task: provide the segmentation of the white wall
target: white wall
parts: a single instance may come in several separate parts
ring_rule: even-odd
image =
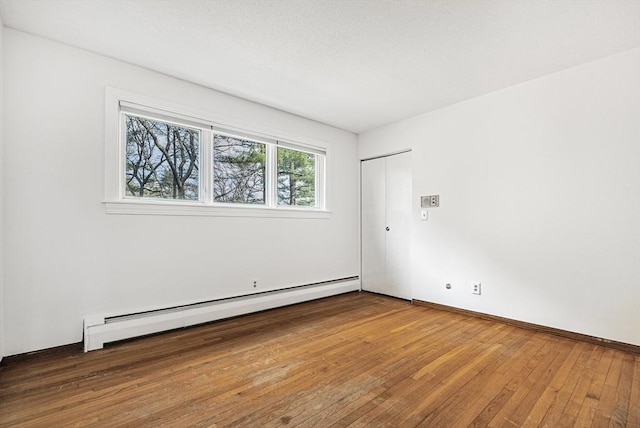
[[[4,301],[3,292],[4,264],[3,249],[4,245],[3,232],[4,228],[3,213],[3,171],[5,170],[3,162],[4,143],[3,134],[4,136],[3,117],[3,58],[3,35],[4,29],[1,15],[0,18],[0,362],[4,355]]]
[[[359,138],[360,159],[409,147],[413,148],[413,199],[412,282],[414,298],[604,338],[640,345],[640,49],[635,49],[362,134]],[[440,207],[430,210],[428,222],[419,221],[419,195],[440,194]],[[471,295],[470,282],[482,281],[482,296]],[[454,287],[446,291],[447,281]]]
[[[5,188],[5,355],[9,355],[81,341],[83,316],[104,313],[120,313],[249,293],[253,279],[257,279],[262,290],[359,275],[358,223],[358,167],[356,135],[87,52],[7,29],[5,33]],[[331,206],[333,213],[330,220],[106,215],[102,202],[104,194],[104,89],[107,85],[293,134],[328,142],[331,153]]]

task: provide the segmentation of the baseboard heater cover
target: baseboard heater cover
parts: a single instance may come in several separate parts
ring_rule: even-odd
[[[343,279],[273,291],[203,303],[183,306],[134,314],[125,314],[114,316],[89,316],[84,319],[84,352],[100,349],[107,343],[161,332],[190,326],[303,302],[348,292],[361,290],[359,277],[351,277]]]

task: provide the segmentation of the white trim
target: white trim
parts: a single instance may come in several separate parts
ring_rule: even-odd
[[[368,157],[366,158],[360,159],[361,162],[387,157],[404,153],[410,152],[413,150],[410,148],[406,149],[405,149],[392,152],[380,155]]]
[[[104,201],[105,209],[107,214],[147,215],[186,216],[242,217],[282,218],[330,219],[332,211],[307,208],[285,207],[281,206],[272,208],[233,204],[224,204],[206,205],[202,203],[194,203],[190,201],[182,201],[134,200],[124,200],[120,201]]]
[[[199,200],[206,204],[211,204],[213,200],[214,196],[212,177],[212,174],[205,174],[205,171],[213,171],[213,167],[214,163],[213,158],[213,143],[207,143],[212,141],[213,137],[211,130],[203,130],[202,134],[202,141],[200,141],[200,157],[199,171],[200,179]]]
[[[252,126],[240,121],[146,96],[113,88],[105,87],[105,208],[107,214],[118,214],[251,217],[318,218],[330,218],[327,169],[329,148],[326,142],[260,126]],[[202,130],[200,136],[199,201],[183,201],[126,197],[124,185],[124,159],[122,114],[140,115]],[[276,165],[276,147],[280,146],[318,155],[316,159],[316,207],[299,207],[281,206],[277,205],[277,168],[266,168],[272,172],[265,179],[265,205],[258,207],[249,205],[216,203],[213,198],[213,156],[212,137],[216,133],[266,144],[267,150],[266,163]]]
[[[276,146],[294,150],[297,151],[302,152],[324,156],[326,153],[326,149],[320,149],[305,145],[297,143],[291,143],[284,141],[279,141],[274,142]]]
[[[107,104],[107,108],[119,110],[120,103],[130,108],[136,108],[144,111],[181,119],[182,118],[193,126],[194,122],[216,129],[222,132],[230,132],[241,137],[246,133],[248,139],[259,137],[273,142],[277,141],[286,144],[290,144],[303,150],[306,146],[310,150],[326,150],[328,143],[319,139],[282,130],[258,125],[246,122],[230,117],[192,108],[179,104],[111,87],[105,87],[106,98],[110,98],[112,102]]]
[[[265,201],[277,201],[277,181],[278,177],[277,164],[277,145],[266,145],[265,163],[272,165],[276,165],[276,168],[270,168],[265,170]]]

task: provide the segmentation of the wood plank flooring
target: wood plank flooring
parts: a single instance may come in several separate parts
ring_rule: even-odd
[[[541,427],[640,427],[640,356],[595,345],[458,314],[410,304],[401,300],[365,293],[353,293],[111,345],[83,355],[79,346],[41,352],[31,355],[5,358],[0,369],[0,427],[9,426],[124,426],[351,427],[374,426],[405,427]]]

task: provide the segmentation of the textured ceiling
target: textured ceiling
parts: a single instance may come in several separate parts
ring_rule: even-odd
[[[351,131],[360,132],[625,50],[640,46],[640,0],[480,1],[324,0],[216,1],[131,1],[65,1],[1,0],[0,11],[5,26],[89,50]]]

